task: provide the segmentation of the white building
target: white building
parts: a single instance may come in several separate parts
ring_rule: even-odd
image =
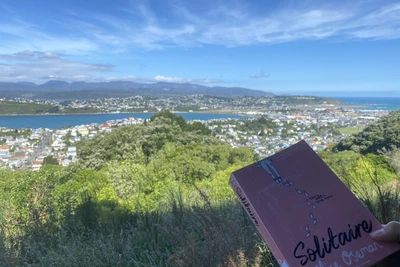
[[[76,157],[77,157],[77,151],[75,146],[69,146],[67,152],[67,156]]]

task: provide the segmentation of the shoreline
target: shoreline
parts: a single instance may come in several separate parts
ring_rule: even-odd
[[[123,121],[132,118],[139,120],[149,119],[156,114],[152,112],[140,113],[132,113],[128,112],[126,113],[79,114],[75,114],[71,116],[68,114],[64,115],[62,114],[40,114],[25,115],[0,116],[0,128],[21,129],[29,128],[33,129],[42,128],[56,129],[63,128],[70,126],[76,126],[85,125],[93,123],[99,124],[103,124],[110,120],[119,120]],[[181,112],[174,115],[181,116],[187,121],[207,121],[217,119],[240,119],[251,118],[255,116],[243,114],[224,113],[198,112]]]
[[[160,111],[153,111],[151,112],[117,112],[119,113],[111,112],[85,113],[51,113],[29,114],[0,114],[0,118],[3,117],[8,117],[37,116],[68,116],[99,115],[115,115],[122,114],[120,115],[127,114],[155,114]],[[248,116],[252,114],[244,114],[247,112],[267,112],[267,110],[210,110],[206,111],[202,111],[195,111],[191,112],[187,111],[171,111],[171,113],[179,115],[180,114],[230,114],[240,116]],[[360,109],[368,111],[372,110],[375,111],[394,111],[387,109],[367,109],[368,105],[350,105],[342,104],[340,105],[336,105],[335,108],[340,108],[355,109],[360,110]],[[329,108],[328,106],[324,108]]]
[[[29,114],[0,114],[0,118],[3,117],[9,117],[36,116],[70,116],[91,115],[108,115],[129,114],[154,114],[159,113],[155,111],[153,112],[125,112],[111,113],[107,112],[95,113],[72,113],[74,114],[68,113],[51,113]],[[178,111],[172,112],[171,110],[171,113],[176,114],[194,114],[198,113],[205,114],[232,114],[240,116],[246,116],[245,114],[241,114],[226,110],[214,110],[210,111],[195,111],[191,112],[185,111]]]

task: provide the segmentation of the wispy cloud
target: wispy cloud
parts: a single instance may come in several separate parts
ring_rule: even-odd
[[[160,82],[182,83],[187,83],[206,84],[213,84],[220,83],[224,82],[220,80],[208,79],[189,79],[174,77],[168,77],[159,75],[157,76],[156,76],[152,79],[150,79],[151,81]]]
[[[259,79],[268,78],[269,76],[269,74],[267,74],[263,71],[259,71],[261,72],[254,74],[250,76],[250,78],[255,79]]]
[[[339,41],[400,39],[400,3],[390,0],[366,0],[344,1],[339,4],[316,0],[302,1],[279,1],[279,5],[270,10],[267,2],[259,0],[260,6],[250,5],[244,0],[234,0],[235,4],[225,1],[210,5],[211,1],[197,2],[201,7],[191,5],[188,1],[181,1],[164,3],[163,7],[152,5],[152,1],[144,1],[138,5],[136,1],[131,1],[131,5],[114,8],[109,12],[99,9],[89,12],[84,12],[80,9],[71,9],[55,14],[49,14],[46,18],[23,16],[18,9],[5,5],[0,20],[0,79],[14,81],[28,79],[34,81],[57,78],[66,80],[101,79],[112,74],[114,78],[150,82],[164,82],[221,83],[217,80],[194,78],[190,79],[153,73],[152,77],[142,77],[132,76],[118,77],[114,66],[105,64],[84,63],[85,59],[98,54],[114,55],[120,57],[131,52],[180,48],[214,46],[231,47],[273,44],[309,40],[332,40]],[[255,79],[265,78],[269,75],[262,71],[249,77]]]
[[[30,81],[38,83],[42,83],[51,80],[78,81],[130,81],[151,83],[158,82],[183,83],[209,84],[222,83],[222,80],[204,79],[191,79],[176,77],[170,77],[161,75],[157,75],[153,77],[137,77],[133,75],[125,76],[115,76],[116,72],[113,65],[105,64],[90,64],[81,62],[65,60],[69,55],[47,51],[46,52],[26,50],[12,54],[0,54],[0,81],[12,82],[21,81]]]
[[[37,82],[46,81],[52,79],[71,81],[90,79],[102,74],[113,72],[113,66],[106,64],[91,64],[73,61],[69,61],[65,59],[66,55],[53,53],[48,51],[45,52],[27,50],[13,54],[0,54],[0,60],[4,62],[0,67],[0,81],[30,81]]]
[[[301,40],[309,40],[334,38],[343,40],[360,39],[395,39],[400,38],[400,3],[391,1],[373,2],[354,1],[335,6],[328,6],[318,1],[306,1],[313,4],[292,6],[287,5],[263,14],[250,9],[244,4],[239,8],[226,5],[203,7],[201,12],[193,12],[190,6],[171,4],[168,10],[155,10],[148,1],[141,4],[123,7],[119,8],[119,13],[111,12],[110,14],[98,13],[91,14],[69,11],[57,20],[63,28],[63,35],[47,32],[45,27],[20,19],[14,14],[10,14],[12,23],[0,23],[0,34],[8,36],[0,46],[0,51],[4,53],[26,50],[39,50],[62,51],[73,53],[104,50],[125,51],[133,47],[148,49],[164,49],[170,47],[186,47],[210,45],[219,45],[229,47],[289,42]],[[21,40],[16,47],[15,40]],[[165,18],[166,12],[169,17]]]
[[[47,33],[41,27],[13,17],[12,23],[0,23],[0,36],[2,40],[0,47],[0,53],[12,53],[18,51],[29,50],[33,50],[46,51],[44,50],[65,52],[78,54],[90,51],[98,50],[98,44],[92,40],[82,36],[78,37],[74,36],[69,37],[64,35],[59,35]]]
[[[108,36],[119,40],[120,44],[137,46],[148,49],[161,49],[171,46],[179,46],[184,47],[209,45],[220,45],[230,47],[260,44],[270,44],[306,40],[310,40],[334,38],[343,40],[360,39],[387,39],[400,38],[399,32],[400,24],[400,4],[396,3],[387,4],[373,10],[367,9],[360,3],[338,8],[318,6],[299,7],[295,9],[284,8],[263,16],[253,14],[245,10],[238,10],[221,7],[211,9],[207,12],[200,14],[195,13],[183,6],[173,6],[171,11],[175,11],[175,22],[171,25],[165,25],[158,20],[156,14],[144,6],[140,6],[136,12],[136,18],[141,18],[140,23],[124,18],[97,16],[97,20],[107,23],[113,29],[108,31]]]
[[[175,83],[184,83],[205,84],[203,85],[212,84],[219,84],[224,82],[222,80],[208,79],[191,79],[176,77],[171,77],[160,75],[156,75],[156,76],[148,78],[144,77],[128,76],[116,76],[110,77],[98,78],[95,80],[110,81],[130,81],[148,83],[160,82]]]

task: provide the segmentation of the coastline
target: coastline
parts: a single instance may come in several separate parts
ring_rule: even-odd
[[[100,115],[115,114],[119,114],[138,113],[144,113],[142,112],[129,112],[111,113],[104,112],[102,113],[61,113],[47,113],[29,114],[0,114],[0,117],[4,117],[15,116],[15,117],[22,116],[65,116],[84,115]],[[150,113],[152,112],[147,112]]]
[[[18,114],[0,114],[0,118],[3,117],[12,117],[33,116],[72,116],[95,115],[107,115],[130,114],[155,114],[160,111],[138,112],[131,112],[125,111],[123,112],[107,112],[85,113],[52,113]],[[181,114],[230,114],[240,116],[249,116],[249,114],[243,114],[249,112],[265,112],[269,109],[257,110],[249,110],[245,109],[243,110],[205,110],[189,112],[190,111],[170,111],[173,113],[178,115]],[[321,106],[321,107],[317,105],[316,108],[322,108],[320,107],[329,108],[338,108],[355,109],[359,109],[368,110],[369,105],[365,104],[348,104],[342,103],[333,107],[325,106]],[[309,108],[308,106],[306,107],[299,107],[299,109]],[[379,111],[376,109],[372,109],[370,110]]]
[[[159,112],[120,112],[116,113],[112,112],[100,112],[98,113],[49,113],[27,114],[0,114],[0,117],[8,117],[13,116],[17,117],[26,116],[70,116],[89,115],[106,115],[127,114],[155,114]],[[195,111],[191,112],[185,111],[174,111],[171,113],[178,114],[194,114],[198,113],[205,114],[234,114],[240,116],[247,116],[244,114],[240,114],[233,111],[225,110],[211,110],[209,111]]]
[[[3,127],[15,129],[30,128],[34,129],[39,128],[46,128],[53,129],[62,128],[68,126],[74,126],[85,125],[93,123],[102,124],[112,120],[128,120],[129,118],[142,119],[150,119],[155,113],[146,112],[148,113],[113,113],[91,114],[82,114],[66,115],[58,114],[53,116],[44,114],[40,115],[22,115],[18,116],[14,114],[13,116],[0,116],[0,127]],[[204,121],[218,119],[237,119],[250,118],[254,116],[243,114],[230,114],[202,112],[197,113],[193,112],[184,112],[175,114],[178,116],[182,116],[186,121]]]

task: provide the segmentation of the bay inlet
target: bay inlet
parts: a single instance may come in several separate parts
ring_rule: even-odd
[[[25,115],[17,116],[0,116],[0,127],[15,128],[19,129],[22,128],[44,128],[55,129],[63,127],[71,126],[84,125],[92,123],[105,123],[110,120],[126,119],[131,117],[145,119],[149,119],[157,113],[113,113],[111,114],[93,114],[71,115],[35,115],[23,116]],[[200,120],[202,121],[216,119],[225,119],[230,118],[234,119],[243,118],[249,118],[249,116],[244,116],[233,114],[196,113],[176,113],[177,116],[181,116],[186,120]]]

